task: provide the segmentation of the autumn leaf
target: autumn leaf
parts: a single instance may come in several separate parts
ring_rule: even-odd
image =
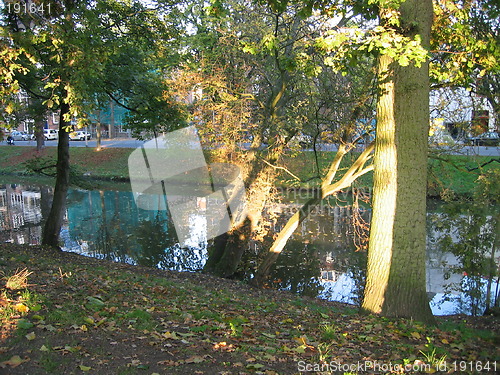
[[[420,333],[416,332],[412,332],[411,335],[412,337],[416,339],[420,339],[421,337]]]
[[[4,368],[8,366],[9,366],[12,368],[14,368],[25,362],[28,362],[30,359],[27,357],[24,359],[17,355],[13,355],[9,360],[2,362],[0,362],[0,368]]]
[[[83,365],[79,365],[79,367],[82,371],[86,372],[91,370],[91,367]]]
[[[162,336],[167,339],[179,340],[179,338],[176,334],[175,332],[168,332],[168,331],[164,333],[163,334]]]
[[[14,307],[14,309],[18,312],[23,313],[27,313],[29,311],[29,307],[25,305],[22,303],[17,303]]]
[[[203,357],[199,356],[193,356],[185,360],[185,363],[200,363],[205,361],[205,359]]]
[[[30,339],[30,341],[35,339],[36,337],[35,333],[33,332],[31,332],[26,335],[25,336],[29,341]]]

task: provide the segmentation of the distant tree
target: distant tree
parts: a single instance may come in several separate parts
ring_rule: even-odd
[[[153,46],[162,46],[161,51],[166,51],[158,37],[165,36],[165,24],[154,10],[148,9],[139,1],[130,2],[101,0],[95,1],[83,1],[63,0],[46,2],[43,12],[25,14],[16,12],[13,7],[4,9],[2,28],[5,38],[1,41],[9,46],[9,53],[2,61],[1,73],[8,79],[8,90],[15,92],[21,87],[27,92],[37,92],[48,110],[59,110],[59,137],[56,169],[57,173],[53,203],[50,214],[45,226],[42,240],[43,244],[58,247],[67,191],[69,184],[69,132],[73,130],[73,120],[77,120],[77,126],[82,126],[87,120],[87,116],[105,97],[108,104],[110,97],[115,99],[130,88],[129,80],[142,87],[140,92],[129,91],[127,100],[135,104],[129,109],[145,121],[158,119],[158,112],[147,110],[152,107],[161,110],[172,107],[167,105],[160,108],[148,105],[149,98],[144,92],[158,91],[163,83],[163,74],[154,63]],[[124,69],[125,61],[120,65],[116,59],[120,56],[125,58],[124,49],[132,50],[141,50],[140,59],[133,60],[129,70]],[[144,78],[139,74],[134,76],[134,69],[146,64],[139,73],[151,70],[156,73],[156,80],[150,79],[137,83],[134,77]],[[120,80],[112,81],[108,79],[113,67],[122,75]],[[168,91],[163,91],[160,103],[173,103],[168,96]],[[176,107],[170,111],[172,116],[181,116],[181,111]],[[25,77],[38,76],[38,80],[29,80]],[[160,102],[157,94],[153,99]]]
[[[454,1],[444,0],[434,0],[435,17],[432,30],[431,47],[432,54],[430,69],[432,88],[462,89],[466,89],[477,98],[482,98],[489,103],[493,111],[490,115],[494,118],[497,125],[500,121],[500,4],[497,0]]]

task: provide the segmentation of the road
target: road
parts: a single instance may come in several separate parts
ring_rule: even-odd
[[[104,148],[136,148],[141,146],[145,142],[132,138],[116,138],[112,139],[103,139],[100,145]],[[95,148],[97,143],[95,139],[92,139],[87,141],[70,141],[70,147],[86,147]],[[32,140],[28,141],[15,141],[15,146],[29,146],[33,147],[36,146],[36,142]],[[45,142],[45,146],[50,147],[57,147],[57,140],[50,140]],[[6,142],[1,142],[0,145],[6,145]]]
[[[486,156],[500,156],[500,147],[486,146],[464,146],[449,152],[456,155],[462,155],[471,156],[475,155]],[[115,138],[113,139],[103,139],[101,143],[103,148],[138,148],[146,141],[142,141],[132,138]],[[96,140],[93,140],[86,141],[70,141],[70,147],[85,147],[96,148]],[[322,144],[318,149],[322,151],[336,151],[337,149],[336,145],[330,144]],[[35,141],[16,141],[14,145],[23,146],[29,146],[33,147],[36,145]],[[58,141],[54,140],[44,142],[47,147],[56,147]],[[5,141],[0,143],[0,145],[6,145]]]

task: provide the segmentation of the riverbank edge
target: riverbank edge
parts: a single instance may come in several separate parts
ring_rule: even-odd
[[[83,148],[75,147],[70,149],[74,180],[73,185],[93,186],[96,182],[109,183],[130,183],[128,172],[128,158],[135,149],[121,148],[104,148],[99,151],[93,148]],[[444,194],[449,197],[450,192],[458,196],[470,196],[474,188],[475,181],[479,175],[479,166],[486,165],[485,170],[492,168],[494,163],[488,164],[489,161],[498,157],[481,157],[447,156],[446,158],[434,159],[429,159],[428,198],[440,198]],[[56,147],[46,147],[39,153],[33,148],[21,146],[2,146],[0,150],[0,175],[26,177],[34,178],[41,175],[29,171],[28,164],[34,160],[47,162],[56,160]],[[314,169],[312,152],[303,152],[295,157],[287,158],[285,162],[289,170],[293,171],[304,181],[308,180]],[[283,191],[313,193],[318,191],[317,182],[305,184],[286,179],[290,176],[283,172],[280,176],[280,181],[277,188]],[[367,174],[354,183],[355,188],[370,193],[372,185],[371,174]],[[322,155],[320,168],[325,168],[334,152],[323,152]],[[349,155],[341,167],[340,171],[352,162],[355,155]]]

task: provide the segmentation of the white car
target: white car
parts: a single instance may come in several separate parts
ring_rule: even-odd
[[[83,131],[73,131],[75,132],[71,132],[69,136],[70,138],[70,140],[80,140],[82,141],[86,139],[91,139],[91,135],[89,132]]]
[[[57,140],[58,138],[58,130],[54,129],[44,129],[44,134],[45,140]]]
[[[21,131],[14,131],[10,133],[10,135],[14,141],[25,141],[29,139],[29,135],[25,132]]]

